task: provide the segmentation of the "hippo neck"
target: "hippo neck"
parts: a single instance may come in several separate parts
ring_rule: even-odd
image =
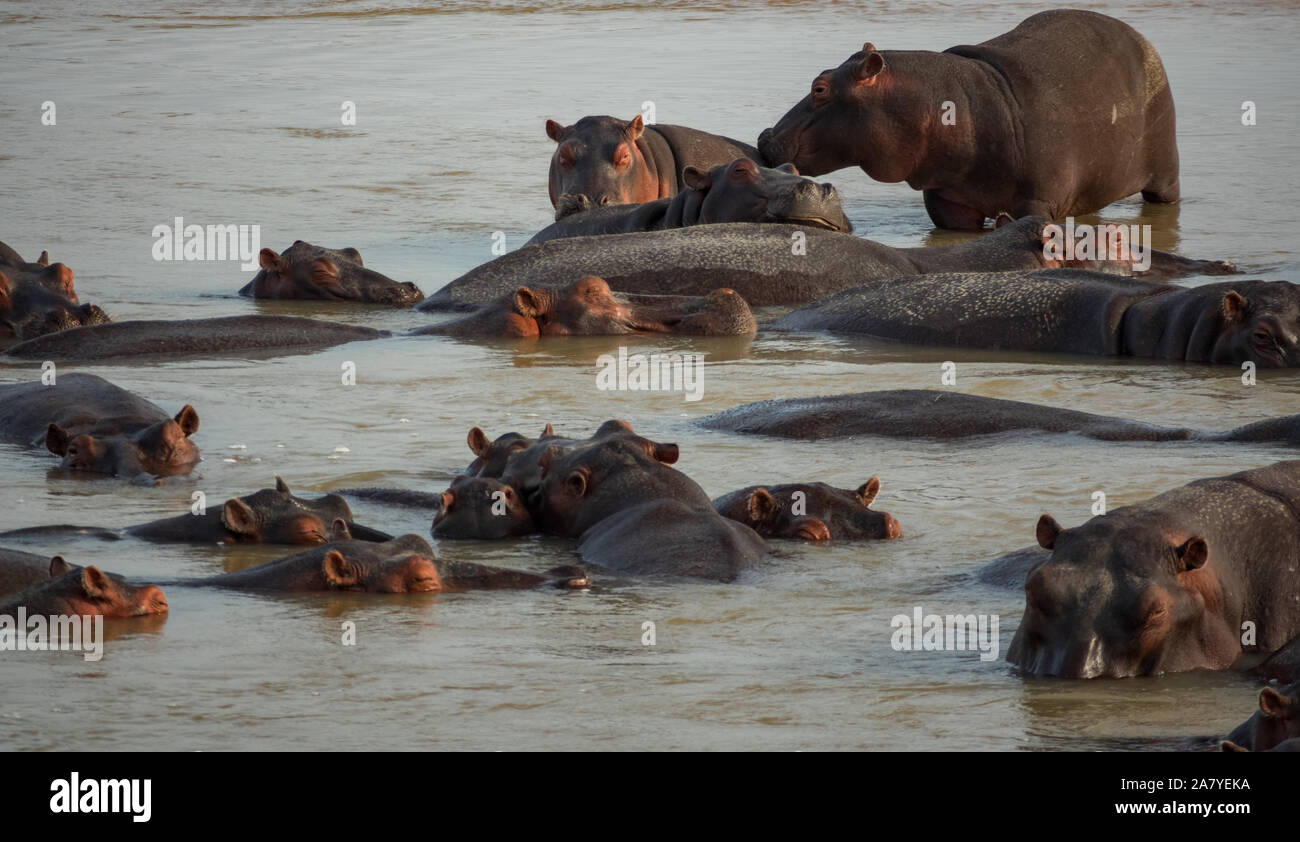
[[[1203,291],[1166,285],[1154,287],[1152,294],[1130,303],[1121,319],[1119,333],[1122,354],[1137,357],[1153,357],[1190,362],[1209,362],[1217,338],[1223,327],[1221,311],[1217,308],[1202,306],[1205,298]]]
[[[660,198],[674,196],[682,187],[681,176],[675,162],[675,157],[669,144],[653,127],[646,129],[636,143],[646,167],[647,179],[658,184],[658,195]]]

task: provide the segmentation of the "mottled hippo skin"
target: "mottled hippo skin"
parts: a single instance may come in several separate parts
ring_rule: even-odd
[[[813,176],[856,165],[877,181],[901,182],[923,191],[926,208],[936,227],[979,228],[987,217],[1039,215],[1057,218],[1091,212],[1138,191],[1150,202],[1176,202],[1180,195],[1173,97],[1160,58],[1151,44],[1125,23],[1090,11],[1058,10],[1032,15],[1010,32],[974,46],[957,46],[943,52],[878,50],[868,42],[836,69],[824,71],[814,79],[811,92],[759,138],[759,149],[770,164],[789,162]]]
[[[634,442],[617,438],[567,450],[549,449],[541,457],[542,478],[537,515],[538,522],[548,533],[579,538],[579,552],[585,561],[625,573],[731,581],[767,556],[767,544],[753,529],[717,514],[704,490],[687,476],[655,460]]]
[[[31,444],[39,443],[61,458],[65,469],[109,474],[129,478],[188,474],[200,459],[199,450],[188,438],[199,429],[199,414],[188,404],[173,417],[154,404],[95,375],[72,373],[58,375],[53,386],[37,382],[0,386],[0,437]]]
[[[259,256],[260,270],[249,283],[240,290],[240,295],[266,299],[305,299],[412,306],[425,297],[414,283],[398,282],[364,267],[360,253],[354,247],[337,250],[313,245],[298,239],[290,248],[279,254],[268,248],[261,249]]]
[[[753,335],[756,331],[756,322],[748,304],[731,289],[718,289],[705,296],[614,296],[605,279],[587,276],[564,288],[520,287],[468,316],[448,323],[416,329],[415,334],[478,337],[485,336],[531,338],[547,336],[594,335],[622,335],[640,333],[665,333],[712,336]]]
[[[1265,420],[1222,432],[1170,427],[1023,402],[939,390],[884,390],[880,391],[805,398],[776,399],[741,405],[701,419],[698,423],[704,428],[746,434],[812,440],[857,436],[948,439],[995,435],[1017,431],[1080,435],[1094,440],[1159,442],[1170,441],[1265,442],[1300,445],[1300,414]]]
[[[0,343],[6,344],[14,340],[26,340],[74,327],[110,322],[110,318],[96,305],[80,305],[74,284],[74,272],[62,263],[50,263],[48,253],[43,252],[36,263],[27,263],[10,246],[0,243]]]
[[[1246,721],[1233,730],[1227,737],[1222,747],[1224,751],[1272,751],[1286,741],[1300,738],[1300,681],[1287,686],[1279,688],[1264,687],[1259,694],[1259,709]]]
[[[59,556],[50,561],[48,578],[7,599],[0,601],[0,615],[14,616],[21,606],[30,615],[101,615],[107,618],[124,618],[168,613],[168,605],[162,590],[154,585],[132,585],[116,575],[103,572],[94,566],[78,567],[68,564]]]
[[[899,538],[903,536],[899,523],[889,513],[873,511],[869,507],[880,491],[880,479],[873,477],[855,490],[840,489],[823,483],[801,483],[746,487],[715,499],[712,504],[721,515],[746,525],[764,537],[792,538],[810,541]]]
[[[1079,678],[1134,676],[1205,668],[1226,670],[1244,657],[1274,653],[1300,632],[1300,609],[1294,597],[1300,585],[1300,461],[1289,461],[1228,476],[1199,480],[1138,504],[1115,509],[1076,528],[1062,529],[1050,515],[1042,515],[1036,530],[1039,545],[1051,551],[1051,557],[1031,570],[1025,583],[1026,611],[1007,653],[1007,660],[1029,674]],[[1257,633],[1255,645],[1242,646],[1242,623],[1254,622]]]
[[[391,335],[387,331],[298,317],[257,315],[185,320],[148,320],[120,322],[65,331],[22,342],[8,349],[3,356],[12,359],[33,359],[63,361],[99,361],[112,359],[145,358],[174,359],[251,352],[270,352],[315,349]]]
[[[959,273],[893,278],[838,293],[802,308],[774,322],[773,329],[826,331],[865,335],[920,345],[1139,357],[1182,362],[1236,365],[1249,361],[1264,369],[1300,366],[1300,287],[1290,282],[1244,281],[1210,284],[1194,288],[1153,284],[1084,270],[1062,269],[1025,273]]]
[[[586,575],[578,568],[559,568],[544,575],[461,562],[438,560],[427,542],[418,535],[408,534],[384,543],[345,541],[334,542],[244,570],[183,583],[237,589],[276,591],[349,591],[391,593],[433,592],[496,588],[529,588],[549,583],[564,587],[587,587]]]
[[[753,223],[735,223],[616,235],[565,238],[523,247],[480,266],[453,281],[417,306],[422,310],[474,310],[511,293],[520,286],[564,286],[586,274],[602,276],[614,290],[634,294],[700,296],[722,287],[734,290],[751,306],[803,304],[845,289],[890,277],[938,272],[984,272],[1043,269],[1062,265],[1043,253],[1045,218],[1026,218],[964,243],[948,246],[897,249],[859,237],[802,226]],[[1087,261],[1085,267],[1131,273],[1130,263]]]
[[[564,217],[536,234],[527,244],[568,237],[672,229],[698,225],[737,222],[778,222],[804,225],[846,233],[852,231],[834,187],[801,177],[793,165],[787,164],[775,169],[762,167],[747,158],[742,158],[706,171],[688,166],[683,172],[684,189],[672,197],[634,205],[619,205],[597,208],[580,214]]]
[[[606,116],[589,116],[568,127],[547,119],[546,133],[557,145],[550,164],[549,183],[550,201],[556,209],[556,219],[604,205],[635,204],[673,196],[686,187],[682,174],[686,167],[707,170],[743,157],[763,162],[756,149],[736,140],[680,126],[662,125],[646,127],[640,114],[629,122]]]

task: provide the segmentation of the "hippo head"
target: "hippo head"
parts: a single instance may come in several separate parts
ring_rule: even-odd
[[[533,521],[519,488],[512,482],[486,477],[471,477],[462,475],[455,478],[448,489],[442,493],[440,503],[432,521],[431,533],[436,538],[463,538],[496,539],[530,534],[535,531]]]
[[[1256,281],[1239,284],[1214,284],[1200,289],[1217,295],[1223,289],[1222,298],[1211,302],[1209,306],[1222,306],[1222,327],[1214,342],[1210,356],[1212,363],[1240,365],[1248,360],[1263,368],[1281,368],[1300,367],[1300,287],[1293,283]]]
[[[72,272],[61,263],[30,272],[23,268],[0,265],[0,336],[10,336],[23,340],[76,327],[105,323],[112,321],[97,305],[80,305],[72,284]]]
[[[438,591],[442,589],[442,584],[432,552],[409,551],[387,554],[375,551],[356,551],[354,541],[328,549],[321,557],[321,574],[327,587],[334,590],[359,591],[382,593],[409,593]],[[398,539],[404,545],[410,543],[404,539]]]
[[[595,206],[630,204],[652,201],[667,193],[661,190],[661,178],[651,171],[639,141],[645,129],[642,117],[638,115],[629,122],[606,116],[588,116],[567,127],[552,120],[546,120],[546,133],[557,145],[550,166],[550,198],[556,209],[556,219]]]
[[[128,584],[121,577],[103,572],[93,565],[82,567],[70,564],[59,555],[51,560],[50,569],[51,583],[42,587],[58,601],[61,614],[101,615],[107,618],[125,618],[168,613],[167,601],[161,589],[154,585],[135,586]]]
[[[621,335],[639,333],[675,333],[701,335],[750,335],[757,329],[749,305],[731,289],[718,290],[705,297],[647,296],[615,297],[604,279],[586,275],[570,286],[562,288],[520,287],[508,303],[503,328],[504,335],[520,337],[573,335]]]
[[[467,440],[470,450],[475,454],[475,458],[466,469],[465,474],[469,476],[500,477],[504,471],[511,454],[527,449],[537,441],[516,432],[509,432],[493,440],[489,440],[486,433],[480,428],[476,426],[469,431]],[[539,438],[551,438],[556,436],[552,427],[548,422]]]
[[[293,496],[287,483],[277,475],[275,489],[264,489],[242,498],[233,498],[226,500],[219,515],[229,543],[257,543],[318,545],[353,538],[349,525],[354,517],[346,501],[338,494],[328,494],[318,500],[306,500]]]
[[[814,176],[857,164],[875,180],[893,182],[904,181],[923,152],[919,127],[913,128],[915,135],[909,142],[901,142],[897,110],[882,101],[898,87],[896,78],[889,72],[884,55],[868,42],[837,68],[824,70],[813,80],[810,93],[788,111],[774,126],[763,131],[758,138],[758,149],[766,161],[773,164],[788,162],[795,164],[800,172]],[[868,150],[869,163],[863,163],[863,150]]]
[[[854,491],[835,488],[824,483],[795,484],[747,489],[739,495],[729,495],[724,504],[719,506],[719,514],[749,526],[761,535],[815,541],[838,539],[881,539],[902,537],[901,526],[890,514],[869,508],[880,491],[880,479],[873,477]]]
[[[360,253],[354,247],[337,250],[317,246],[298,240],[280,255],[266,247],[259,252],[260,271],[241,292],[259,298],[333,300],[411,306],[425,297],[414,283],[396,281],[364,267]]]
[[[1245,722],[1227,736],[1227,745],[1235,744],[1238,748],[1223,747],[1224,751],[1236,750],[1267,751],[1290,739],[1300,738],[1300,681],[1280,689],[1269,686],[1262,689],[1258,697],[1259,709]]]
[[[192,406],[187,405],[172,419],[167,419],[130,434],[117,433],[96,435],[93,429],[74,437],[54,422],[47,427],[46,446],[54,454],[62,457],[61,468],[133,478],[141,474],[164,476],[188,474],[200,458],[199,448],[188,438],[199,429],[199,417]]]
[[[549,458],[553,459],[559,454],[575,447],[616,439],[627,440],[662,464],[669,465],[675,463],[679,456],[679,447],[672,443],[658,443],[637,435],[626,421],[612,419],[603,423],[589,439],[582,441],[555,436],[549,424],[543,436],[526,448],[511,452],[501,476],[520,490],[530,502],[541,485],[543,471],[541,465],[542,458],[550,451],[554,451]]]
[[[1049,515],[1041,516],[1036,531],[1038,543],[1052,554],[1031,569],[1025,581],[1026,607],[1024,617],[1007,653],[1007,660],[1030,674],[1078,678],[1122,677],[1201,668],[1221,669],[1230,666],[1240,652],[1240,642],[1222,616],[1224,597],[1216,573],[1215,550],[1205,538],[1181,528],[1158,512],[1117,510],[1072,529],[1064,529]]]
[[[683,179],[687,186],[698,193],[698,222],[702,224],[737,222],[773,222],[807,225],[845,233],[852,232],[852,225],[845,216],[836,190],[830,183],[818,183],[800,175],[793,164],[784,164],[776,168],[761,167],[747,158],[740,158],[730,163],[705,171],[688,165],[683,171]]]

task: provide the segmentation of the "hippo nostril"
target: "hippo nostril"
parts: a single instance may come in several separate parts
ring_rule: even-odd
[[[598,205],[602,206],[606,206],[610,204],[610,198],[606,195],[601,195],[598,199]]]

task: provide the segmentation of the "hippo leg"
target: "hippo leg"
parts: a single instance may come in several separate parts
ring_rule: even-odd
[[[1154,203],[1171,203],[1179,201],[1181,193],[1180,182],[1176,177],[1171,184],[1163,185],[1156,183],[1149,185],[1140,192],[1144,201]]]
[[[938,191],[927,189],[923,191],[925,208],[936,227],[945,229],[978,230],[984,226],[985,215],[980,211],[940,196]]]

